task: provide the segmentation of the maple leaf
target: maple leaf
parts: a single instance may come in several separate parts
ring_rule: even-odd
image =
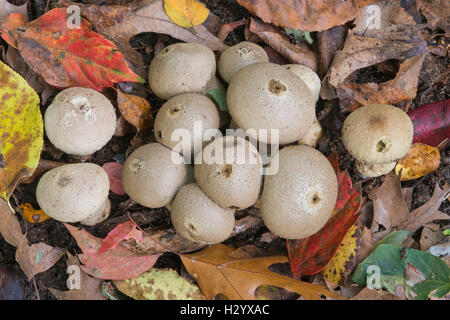
[[[342,172],[337,169],[338,173],[338,180],[339,188],[337,201],[333,212],[329,220],[321,230],[308,238],[293,240],[287,240],[287,246],[291,270],[294,278],[297,279],[304,275],[312,275],[324,269],[339,249],[340,245],[348,231],[355,223],[359,217],[359,211],[361,204],[361,193],[353,187],[349,174],[345,171]],[[337,154],[332,154],[329,158],[335,169],[337,168]]]
[[[224,245],[218,244],[192,254],[179,255],[188,272],[194,277],[207,299],[213,299],[219,295],[224,295],[229,299],[255,299],[255,290],[259,287],[265,285],[270,285],[283,288],[289,291],[294,292],[299,294],[308,300],[318,300],[321,295],[334,299],[341,299],[342,297],[335,293],[327,290],[319,285],[309,283],[296,280],[273,272],[269,270],[269,266],[275,263],[283,263],[287,261],[286,257],[282,256],[276,256],[257,258],[234,258],[229,255],[235,250]]]
[[[2,24],[2,30],[7,31],[7,35],[17,40],[17,46],[21,55],[25,61],[33,70],[44,78],[46,82],[53,86],[62,88],[78,86],[92,88],[99,91],[104,87],[111,87],[115,83],[125,81],[144,82],[143,79],[130,70],[122,54],[113,43],[91,30],[89,21],[81,19],[80,28],[70,29],[67,24],[68,18],[65,8],[57,8],[48,12],[39,18],[18,28],[16,24],[11,28],[6,24]],[[4,33],[2,37],[6,40]]]

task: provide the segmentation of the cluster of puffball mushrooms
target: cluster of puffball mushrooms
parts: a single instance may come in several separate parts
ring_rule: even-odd
[[[203,133],[209,130],[218,131],[228,125],[227,114],[219,110],[207,92],[214,88],[225,88],[216,75],[216,59],[214,53],[204,45],[193,43],[179,43],[168,46],[155,56],[149,68],[149,82],[151,90],[162,99],[167,100],[156,116],[154,128],[156,142],[143,145],[131,153],[124,163],[122,181],[124,189],[133,201],[150,208],[168,207],[173,225],[179,234],[192,241],[210,244],[225,241],[232,233],[235,223],[234,211],[254,206],[259,207],[264,222],[269,230],[280,237],[290,239],[305,238],[319,231],[331,216],[337,199],[338,185],[336,174],[327,158],[314,148],[323,131],[315,115],[315,105],[319,97],[321,82],[316,73],[305,66],[292,64],[283,66],[271,63],[264,49],[254,43],[242,42],[225,50],[220,57],[217,67],[221,77],[227,84],[227,105],[231,119],[230,128],[255,129],[253,138],[262,143],[269,143],[266,136],[259,136],[258,130],[279,130],[278,170],[274,175],[263,175],[265,169],[257,146],[241,136],[218,136],[208,141],[194,134],[194,123],[201,120]],[[347,150],[356,160],[356,168],[364,177],[375,177],[388,173],[410,148],[413,131],[412,122],[404,112],[390,105],[368,105],[355,110],[345,120],[342,131],[342,140]],[[70,88],[59,93],[45,112],[45,126],[47,137],[54,146],[70,155],[83,156],[92,154],[103,147],[113,136],[116,124],[115,109],[108,99],[94,90],[83,88]],[[98,165],[89,163],[66,164],[48,172],[40,179],[37,189],[37,200],[42,210],[56,220],[92,226],[106,219],[110,211],[108,175]],[[218,163],[196,162],[192,165],[185,162],[186,147],[193,157],[205,156],[217,148],[225,150],[240,147],[255,161],[250,163],[239,159],[239,153],[234,153],[234,158]],[[191,144],[180,146],[172,137],[175,130],[182,128],[193,134]],[[193,145],[201,145],[199,154],[193,154]]]

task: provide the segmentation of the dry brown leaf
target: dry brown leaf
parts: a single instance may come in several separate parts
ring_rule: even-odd
[[[369,198],[373,200],[374,216],[372,226],[371,225],[372,240],[376,242],[391,232],[396,227],[400,226],[405,220],[409,218],[409,210],[401,190],[400,176],[393,173],[386,175],[381,186],[373,190],[369,194]]]
[[[344,43],[346,32],[344,26],[336,26],[336,27],[320,32],[317,37],[318,49],[319,72],[319,76],[322,78],[326,73],[331,63],[335,53],[338,49],[339,51]]]
[[[304,42],[296,45],[291,43],[289,39],[281,33],[281,30],[271,25],[260,21],[256,19],[251,18],[250,23],[250,31],[255,34],[270,46],[280,53],[285,58],[291,63],[302,64],[316,71],[318,70],[317,54],[310,49]]]
[[[396,296],[387,291],[371,289],[367,287],[365,287],[365,288],[352,298],[349,300],[406,300],[406,299]]]
[[[432,197],[424,204],[411,212],[407,220],[400,225],[400,229],[405,230],[411,231],[415,231],[422,226],[435,220],[446,220],[450,219],[449,215],[448,215],[438,210],[442,202],[446,200],[450,193],[450,186],[447,182],[441,189],[437,183]]]
[[[29,281],[37,274],[45,271],[51,268],[64,254],[64,250],[59,248],[55,248],[48,245],[44,243],[37,243],[30,246],[26,245],[17,248],[16,255],[16,260],[19,264],[27,277]]]
[[[394,79],[379,84],[375,83],[367,83],[361,84],[354,82],[348,81],[339,86],[337,90],[337,94],[340,101],[342,111],[352,111],[361,106],[380,103],[385,104],[391,104],[414,99],[416,95],[420,71],[426,54],[424,54],[408,59],[401,63],[398,71]]]
[[[81,289],[74,289],[67,291],[62,291],[50,288],[49,289],[58,300],[108,300],[102,295],[101,280],[91,277],[81,270],[80,264],[77,258],[66,251],[68,257],[67,262],[67,267],[74,266],[79,267],[80,277],[81,275],[80,284]]]
[[[370,231],[367,227],[363,226],[362,228],[361,241],[361,245],[359,254],[358,259],[358,263],[362,261],[371,253],[374,248],[374,244],[372,239],[372,235]]]
[[[417,0],[417,7],[426,18],[428,23],[434,28],[436,27],[440,27],[448,33],[450,29],[450,7],[448,4],[448,0]]]
[[[401,169],[401,180],[404,181],[416,179],[424,176],[438,169],[440,162],[440,154],[438,148],[421,143],[414,143],[409,150],[406,156],[399,160],[395,168],[395,173],[398,175]]]
[[[213,50],[224,51],[227,47],[216,36],[211,33],[202,25],[195,27],[195,31],[177,26],[170,20],[165,11],[161,0],[144,0],[135,11],[128,8],[119,8],[116,6],[107,6],[85,5],[77,4],[81,9],[82,13],[94,26],[97,31],[104,35],[116,44],[120,51],[124,54],[128,61],[145,71],[145,65],[139,53],[132,48],[129,41],[134,36],[140,33],[149,32],[167,34],[177,39],[187,42],[194,42],[204,44]],[[63,0],[59,5],[67,6],[73,3],[69,1]],[[118,12],[116,15],[110,13]]]
[[[321,31],[342,24],[355,18],[359,13],[361,8],[367,5],[379,1],[377,0],[354,0],[350,1],[332,0],[325,1],[309,0],[281,0],[277,1],[267,0],[238,0],[238,3],[267,23],[272,23],[278,26],[306,31]]]
[[[241,259],[230,258],[229,255],[233,250],[232,248],[219,244],[193,254],[185,254],[180,256],[188,272],[192,275],[199,285],[204,295],[209,299],[213,299],[220,294],[224,295],[230,299],[255,299],[255,290],[262,285],[269,285],[279,287],[289,291],[297,293],[308,300],[318,300],[322,295],[332,299],[343,299],[337,294],[329,291],[321,286],[299,281],[293,279],[270,271],[269,266],[275,263],[284,263],[288,261],[286,257],[282,256],[276,256],[259,258]]]
[[[423,31],[425,25],[406,25],[410,20],[406,18],[400,23],[394,24],[392,20],[400,5],[400,0],[394,0],[377,3],[380,7],[380,24],[378,29],[367,29],[367,18],[363,14],[355,21],[356,27],[349,32],[342,50],[336,52],[331,66],[324,79],[321,94],[322,99],[332,99],[337,97],[335,89],[341,89],[340,96],[344,103],[344,110],[349,111],[361,103],[392,103],[415,96],[418,74],[423,61],[422,55],[426,53],[427,47]],[[406,60],[402,65],[395,79],[380,85],[370,83],[361,85],[351,82],[344,87],[344,83],[351,80],[351,76],[356,71],[391,59]],[[364,90],[361,94],[351,91]],[[372,90],[382,90],[380,94]]]
[[[427,251],[429,248],[445,239],[447,237],[443,234],[443,230],[439,229],[440,230],[434,230],[430,228],[426,227],[424,227],[421,234],[420,243],[420,250],[425,251]]]
[[[241,20],[236,21],[226,24],[222,25],[219,30],[217,34],[217,36],[221,41],[225,41],[225,40],[229,34],[231,32],[235,29],[240,26],[245,25],[246,21],[245,19],[241,19]]]
[[[40,159],[38,166],[30,177],[20,182],[23,183],[28,184],[32,182],[37,178],[49,171],[60,166],[64,165],[65,163],[42,159]]]

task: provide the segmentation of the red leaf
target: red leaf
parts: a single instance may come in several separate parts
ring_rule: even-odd
[[[433,146],[437,146],[447,138],[450,138],[450,99],[448,99],[443,101],[429,104],[416,108],[408,112],[408,114],[413,122],[414,128],[414,137],[413,142],[419,142]]]
[[[126,193],[122,185],[121,176],[123,165],[123,164],[115,162],[109,162],[107,163],[106,163],[102,166],[109,178],[110,186],[110,190],[114,193],[120,195],[125,195]]]
[[[17,38],[17,44],[21,55],[30,67],[44,78],[50,85],[61,88],[78,86],[91,88],[101,91],[103,87],[111,87],[115,82],[130,81],[145,81],[129,69],[124,57],[113,43],[91,30],[89,22],[82,18],[80,28],[69,29],[67,23],[68,19],[65,8],[57,8],[48,12],[39,18],[21,27],[21,32],[17,31],[15,23],[11,26],[3,24],[2,29],[7,31],[13,38]]]
[[[102,244],[97,253],[103,253],[118,246],[122,240],[134,239],[137,241],[142,241],[143,235],[141,230],[137,230],[137,225],[132,221],[128,221],[117,226],[111,231],[110,231],[105,239],[104,239]]]
[[[81,230],[68,224],[64,224],[76,241],[83,253],[78,256],[82,264],[82,270],[92,276],[100,279],[123,280],[134,278],[151,269],[161,254],[157,254],[148,256],[141,256],[132,252],[120,244],[114,248],[102,253],[97,252],[101,246],[103,240],[92,235],[84,230]]]
[[[346,171],[338,171],[338,178],[339,188],[338,197],[334,211],[331,217],[323,228],[315,234],[305,239],[291,240],[287,240],[287,246],[291,270],[294,278],[297,279],[304,275],[312,275],[321,271],[335,255],[342,241],[350,227],[355,224],[359,216],[359,211],[361,204],[361,194],[357,189],[353,188],[350,177]],[[337,166],[337,156],[333,154],[328,157],[333,166]]]

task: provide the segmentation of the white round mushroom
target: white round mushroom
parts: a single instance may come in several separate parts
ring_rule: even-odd
[[[94,225],[104,220],[109,216],[110,206],[110,202],[108,198],[110,184],[107,173],[98,165],[90,163],[81,163],[77,164],[69,164],[58,167],[49,171],[42,176],[37,186],[36,193],[37,200],[41,208],[47,215],[56,220],[63,222],[80,222],[87,225]]]
[[[50,106],[46,110],[44,120],[45,132],[50,141],[55,147],[68,154],[78,156],[85,156],[90,155],[102,148],[112,137],[115,131],[116,125],[116,116],[114,107],[106,97],[97,91],[87,88],[75,87],[64,90],[57,95]]]

